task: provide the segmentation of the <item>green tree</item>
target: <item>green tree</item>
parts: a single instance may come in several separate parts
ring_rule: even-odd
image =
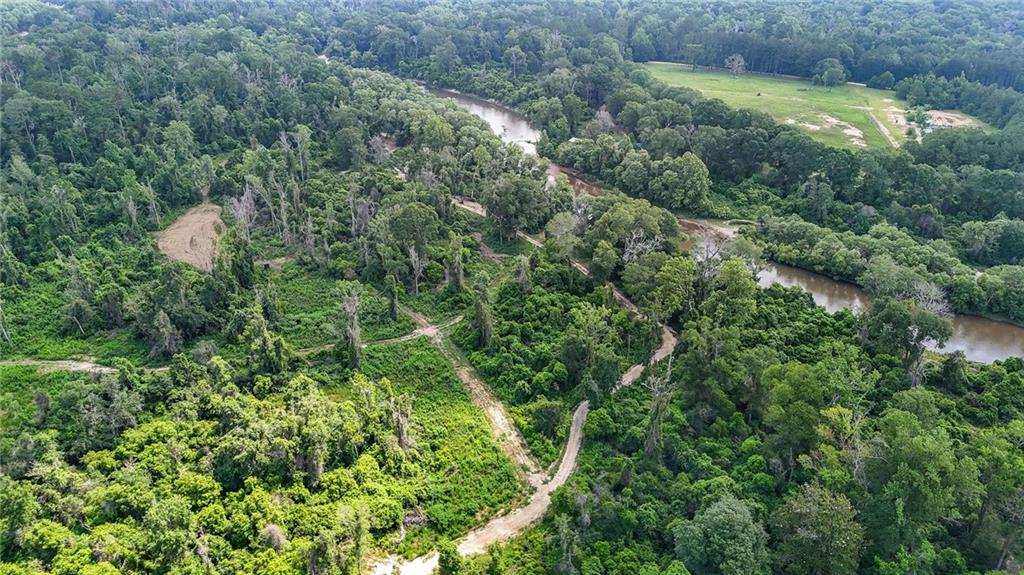
[[[439,556],[438,563],[439,575],[460,575],[464,570],[464,563],[454,544],[449,541],[445,541],[439,545]]]
[[[768,555],[765,547],[767,538],[762,526],[754,520],[747,505],[731,494],[722,497],[696,514],[692,520],[681,522],[674,530],[675,548],[677,556],[682,559],[690,571],[710,575],[763,575],[768,573]]]
[[[620,262],[620,256],[612,244],[605,240],[601,240],[597,244],[592,257],[589,269],[595,280],[599,283],[607,281],[618,267]]]
[[[654,279],[654,289],[648,304],[649,312],[656,321],[663,322],[677,316],[688,317],[694,309],[695,303],[694,284],[696,280],[696,265],[692,258],[684,257],[675,257],[668,260],[657,272]]]
[[[772,517],[773,531],[778,542],[777,563],[783,572],[794,575],[853,575],[857,573],[860,553],[864,537],[863,530],[856,520],[856,511],[845,496],[813,484],[805,484],[796,492],[790,495]]]
[[[906,368],[916,368],[928,345],[942,346],[952,334],[952,324],[950,320],[910,300],[898,300],[886,297],[875,299],[867,313],[861,318],[862,328],[862,337],[865,347],[878,353],[888,353],[900,358]]]
[[[494,220],[503,239],[512,240],[518,230],[528,231],[537,229],[550,213],[552,207],[541,183],[527,176],[515,175],[503,175],[485,190],[483,201],[488,217]]]
[[[979,482],[979,471],[973,459],[957,455],[953,442],[946,430],[939,427],[928,428],[912,413],[890,408],[877,421],[878,434],[873,442],[866,468],[866,483],[870,496],[865,512],[865,522],[872,536],[876,552],[883,557],[890,557],[901,547],[916,551],[942,528],[940,522],[954,520],[968,515],[978,509],[983,489]]]
[[[813,80],[815,84],[822,85],[830,89],[835,86],[841,85],[845,83],[847,79],[847,72],[845,68],[839,60],[834,58],[826,58],[818,62],[815,66]]]

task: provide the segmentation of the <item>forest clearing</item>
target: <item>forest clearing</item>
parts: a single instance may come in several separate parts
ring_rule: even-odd
[[[896,147],[906,140],[906,131],[908,127],[906,103],[893,98],[892,92],[854,84],[845,84],[829,88],[817,86],[806,80],[762,75],[751,73],[733,74],[727,71],[694,70],[688,65],[652,61],[645,66],[656,78],[669,84],[696,89],[709,98],[717,98],[732,106],[765,112],[781,123],[798,127],[820,142],[846,148],[873,148]],[[978,120],[957,111],[931,111],[932,124],[937,128],[952,126],[960,127],[983,126]]]

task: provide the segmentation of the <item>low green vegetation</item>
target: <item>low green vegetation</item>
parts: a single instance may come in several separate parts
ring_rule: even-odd
[[[273,3],[117,3],[18,0],[2,4],[0,175],[0,356],[0,388],[0,573],[16,575],[359,575],[384,553],[424,557],[438,550],[441,575],[517,573],[521,575],[1007,575],[1024,558],[1024,359],[969,363],[962,354],[926,353],[952,336],[946,307],[1021,319],[1023,208],[1019,93],[979,81],[1017,83],[1019,41],[1004,30],[1013,6],[922,6],[882,38],[878,22],[911,9],[888,0],[848,11],[826,3],[624,4],[471,2]],[[832,133],[830,146],[786,123],[757,106],[782,88],[765,83],[752,112],[657,79],[641,62],[659,57],[814,77],[820,88],[788,83],[790,96],[862,131],[866,150]],[[573,405],[590,400],[581,455],[568,483],[537,501],[545,519],[478,561],[462,561],[453,540],[530,498],[528,478],[507,458],[506,431],[490,428],[489,392],[502,401],[538,462],[554,463],[566,444]],[[839,84],[845,76],[901,91],[914,105],[974,109],[999,130],[939,130],[894,150],[846,111],[881,106],[877,93]],[[501,142],[478,118],[392,74],[457,88],[515,106],[543,132],[536,150],[607,188],[577,195],[540,160]],[[800,290],[756,286],[763,254],[859,282],[874,292],[869,310],[828,314]],[[179,250],[158,247],[156,236],[207,200],[222,209],[214,245],[185,233]],[[749,220],[749,232],[735,241],[686,242],[674,213]],[[29,361],[90,356],[113,367],[100,373],[44,372]],[[668,356],[616,393],[626,368],[647,362],[659,342],[660,322],[678,338]],[[909,42],[907,25],[952,38]],[[480,203],[488,217],[462,213],[460,197]],[[840,45],[823,41],[823,9]]]
[[[370,346],[366,351],[365,372],[372,378],[388,378],[397,393],[412,398],[412,434],[420,460],[416,463],[423,475],[416,482],[414,491],[418,497],[418,504],[414,512],[428,520],[428,529],[412,529],[397,550],[409,556],[426,553],[437,546],[438,541],[462,535],[485,517],[515,504],[523,494],[516,470],[491,439],[490,428],[482,413],[473,403],[467,390],[455,376],[451,364],[427,338],[420,338],[409,342],[390,345]],[[327,386],[324,393],[351,393],[351,389]]]
[[[335,343],[337,339],[334,322],[337,314],[336,301],[334,297],[337,281],[328,274],[323,274],[297,264],[286,264],[282,269],[271,273],[269,287],[276,297],[275,327],[291,345],[298,349],[314,348]],[[364,289],[360,294],[360,309],[361,319],[365,327],[362,331],[362,340],[369,342],[398,337],[410,333],[415,327],[414,321],[402,312],[393,321],[390,315],[390,305],[387,297],[373,289]]]

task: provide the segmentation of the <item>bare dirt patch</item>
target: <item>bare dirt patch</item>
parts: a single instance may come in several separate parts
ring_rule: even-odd
[[[977,126],[977,123],[971,118],[957,112],[936,110],[930,110],[927,112],[929,119],[929,123],[932,127],[939,128],[965,128]]]
[[[275,270],[279,270],[283,268],[283,266],[293,260],[294,258],[290,256],[284,256],[280,257],[267,259],[258,259],[254,260],[253,264],[260,267],[264,267]]]
[[[851,144],[860,147],[866,147],[866,143],[863,131],[849,123],[838,119],[827,114],[822,114],[821,117],[825,128],[837,128],[841,130],[843,134],[847,136]]]
[[[218,241],[224,229],[224,224],[220,218],[221,206],[205,202],[190,209],[161,233],[158,240],[158,249],[170,258],[186,263],[204,271],[211,271],[216,254]]]
[[[45,373],[56,371],[64,371],[85,372],[101,374],[117,373],[117,369],[112,367],[99,364],[88,358],[84,359],[52,360],[23,359],[19,360],[8,360],[0,361],[0,366],[25,366],[34,367]],[[160,367],[158,368],[142,368],[148,371],[157,372],[163,372],[168,370],[168,367]]]

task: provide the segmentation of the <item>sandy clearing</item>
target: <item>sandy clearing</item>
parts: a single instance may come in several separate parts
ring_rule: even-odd
[[[56,371],[75,371],[97,373],[103,374],[116,372],[116,369],[108,366],[104,366],[91,361],[79,360],[41,360],[25,359],[23,360],[10,360],[0,361],[0,366],[25,366],[36,367],[42,372],[46,373]]]
[[[929,124],[936,128],[962,128],[975,127],[978,125],[975,120],[960,113],[954,111],[930,110],[927,112],[929,119]]]
[[[159,250],[172,259],[178,260],[204,271],[212,271],[218,240],[225,227],[220,217],[221,206],[203,201],[203,203],[190,209],[159,234],[158,245]]]
[[[863,131],[849,123],[827,114],[821,114],[820,116],[823,122],[825,128],[839,128],[843,134],[847,136],[851,144],[860,147],[866,147]]]

